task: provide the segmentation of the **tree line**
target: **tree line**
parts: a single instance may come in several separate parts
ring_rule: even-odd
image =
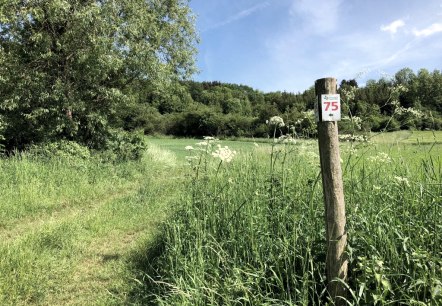
[[[313,87],[297,93],[285,92],[262,92],[245,85],[216,82],[195,82],[190,79],[196,70],[194,61],[198,39],[194,24],[194,17],[186,0],[148,1],[128,0],[39,0],[33,1],[7,0],[0,3],[0,149],[8,153],[42,144],[64,141],[73,142],[90,149],[101,150],[123,150],[129,148],[142,148],[143,134],[161,134],[188,137],[195,137],[208,135],[222,137],[269,137],[269,126],[265,123],[271,116],[281,116],[287,124],[284,128],[303,137],[313,137],[316,132],[313,112],[315,96]],[[360,88],[355,80],[341,80],[339,91],[342,95],[344,118],[339,124],[342,133],[362,133],[372,131],[407,129],[442,129],[442,78],[440,70],[429,71],[422,69],[416,73],[405,67],[390,79],[372,80]]]
[[[269,137],[272,129],[265,122],[273,116],[279,116],[285,120],[287,131],[294,132],[299,136],[306,137],[316,136],[316,125],[313,111],[316,98],[313,86],[305,91],[296,93],[278,91],[265,93],[245,85],[232,84],[217,82],[205,82],[186,81],[175,84],[168,92],[159,93],[146,89],[145,99],[128,106],[121,114],[121,125],[128,130],[143,129],[145,134],[165,134],[177,136],[190,137],[209,135],[221,137]],[[369,132],[394,131],[402,129],[433,130],[442,130],[442,76],[439,70],[429,71],[421,68],[417,73],[407,67],[399,71],[391,78],[382,78],[378,80],[370,80],[363,86],[359,87],[356,80],[341,80],[338,91],[341,95],[343,118],[339,123],[340,133],[364,134]]]

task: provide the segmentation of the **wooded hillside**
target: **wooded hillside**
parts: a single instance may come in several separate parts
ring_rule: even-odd
[[[158,93],[145,88],[141,100],[137,103],[126,106],[120,117],[123,128],[130,130],[142,128],[146,134],[166,134],[178,136],[201,136],[206,135],[234,137],[267,137],[269,132],[266,120],[275,115],[281,116],[286,123],[287,128],[301,136],[315,136],[316,130],[313,112],[315,97],[313,86],[301,93],[281,92],[264,93],[245,85],[230,84],[218,82],[203,82],[187,81],[176,84],[167,91]],[[404,68],[395,74],[395,78],[389,79],[369,80],[365,86],[359,87],[356,80],[342,80],[338,89],[343,103],[343,120],[339,123],[340,133],[362,133],[372,131],[393,131],[403,129],[416,129],[420,130],[433,129],[437,130],[442,129],[442,76],[439,70],[430,71],[422,69],[415,74],[410,68]]]

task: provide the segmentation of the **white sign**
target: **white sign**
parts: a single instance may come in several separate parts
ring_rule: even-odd
[[[340,95],[338,94],[322,94],[321,97],[321,115],[322,121],[340,121],[341,119],[341,112]]]

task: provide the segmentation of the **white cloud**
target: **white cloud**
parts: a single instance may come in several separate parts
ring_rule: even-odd
[[[440,23],[435,23],[430,26],[424,29],[420,30],[414,30],[413,33],[415,36],[420,37],[425,37],[430,36],[439,32],[442,32],[442,24]]]
[[[271,4],[267,1],[262,3],[261,3],[251,7],[243,10],[231,16],[230,16],[224,20],[209,27],[207,30],[210,30],[222,27],[231,23],[247,17],[257,11],[264,9],[270,5]]]
[[[390,34],[395,34],[399,28],[405,26],[405,22],[403,20],[399,19],[398,19],[387,25],[383,25],[380,27],[381,31],[388,32],[392,33]]]
[[[336,29],[339,19],[339,9],[341,4],[343,0],[321,0],[317,1],[305,0],[293,0],[291,8],[289,13],[293,16],[299,16],[304,19],[304,23],[307,29],[314,32],[318,34],[325,34],[331,32]]]

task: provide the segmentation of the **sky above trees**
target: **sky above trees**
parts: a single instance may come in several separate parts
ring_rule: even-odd
[[[384,77],[392,77],[400,68],[409,67],[416,71],[422,67],[429,70],[442,69],[442,0],[391,0],[387,1],[383,0],[320,0],[316,1],[302,0],[191,0],[190,5],[197,17],[196,22],[201,41],[199,45],[198,65],[200,72],[194,79],[200,81],[218,81],[248,85],[263,91],[302,91],[313,85],[316,79],[324,77],[336,77],[339,81],[343,79],[356,79],[361,86],[369,79],[378,79]]]

